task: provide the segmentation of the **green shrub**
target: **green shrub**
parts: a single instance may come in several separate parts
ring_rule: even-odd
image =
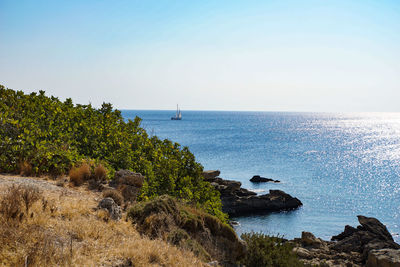
[[[98,110],[90,105],[74,105],[71,99],[61,101],[55,97],[46,96],[44,90],[37,93],[25,94],[21,91],[16,91],[0,86],[0,172],[20,172],[19,162],[28,162],[32,168],[32,173],[36,175],[45,174],[57,175],[70,173],[72,182],[78,185],[87,179],[74,168],[84,161],[88,162],[95,179],[104,176],[104,171],[100,166],[96,170],[95,166],[102,164],[109,178],[113,176],[114,170],[126,169],[143,174],[146,177],[138,197],[139,200],[148,200],[160,195],[166,194],[189,201],[206,210],[226,222],[226,216],[221,210],[221,203],[218,192],[209,183],[204,181],[202,175],[203,168],[200,163],[196,162],[194,155],[188,149],[168,140],[161,140],[155,136],[150,137],[144,129],[140,127],[141,119],[137,117],[133,120],[125,121],[120,111],[113,109],[112,104],[104,103]]]
[[[196,255],[205,261],[209,261],[213,259],[220,261],[226,261],[232,263],[243,256],[245,249],[243,242],[241,242],[232,228],[227,224],[223,223],[217,218],[195,207],[167,195],[164,195],[148,201],[139,202],[133,205],[129,210],[127,216],[135,225],[138,232],[151,238],[160,238],[182,248],[190,250]]]
[[[298,260],[297,256],[292,252],[293,247],[289,244],[283,239],[279,237],[275,237],[266,235],[261,233],[256,233],[252,232],[242,234],[241,237],[248,245],[247,252],[244,258],[239,262],[248,267],[274,266],[279,267],[288,267],[305,266],[302,262]]]

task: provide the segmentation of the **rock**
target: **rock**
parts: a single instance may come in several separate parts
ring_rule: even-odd
[[[116,188],[117,187],[121,185],[127,185],[134,186],[140,188],[142,187],[145,178],[142,174],[133,172],[128,170],[120,170],[115,173],[114,179],[110,181],[109,185]]]
[[[220,175],[220,171],[218,170],[206,170],[208,171],[203,171],[203,175],[204,179],[205,180],[207,181],[212,180]]]
[[[346,225],[344,230],[341,234],[334,236],[332,236],[331,240],[334,241],[339,241],[344,239],[345,238],[350,236],[358,230],[352,226]]]
[[[253,176],[250,180],[250,181],[254,183],[267,182],[275,182],[279,183],[281,181],[272,179],[269,178],[261,177],[258,175]]]
[[[358,215],[357,218],[362,227],[362,230],[365,230],[379,237],[379,239],[385,240],[388,241],[394,241],[392,236],[385,226],[378,220],[376,218],[361,216],[363,215]]]
[[[315,237],[312,233],[308,232],[302,232],[301,241],[304,246],[319,247],[323,246],[322,240],[320,239]]]
[[[301,201],[296,198],[294,198],[280,190],[270,190],[268,194],[258,196],[255,194],[251,194],[243,196],[239,196],[238,192],[232,192],[232,194],[221,193],[222,209],[231,216],[242,216],[250,214],[265,213],[277,211],[290,210],[295,209],[302,205]],[[244,191],[239,190],[241,194]]]
[[[202,174],[208,182],[210,182],[213,187],[220,192],[220,194],[222,205],[222,210],[232,216],[241,216],[249,214],[266,213],[270,212],[295,209],[302,205],[301,201],[280,190],[270,190],[270,194],[260,195],[258,197],[257,193],[248,190],[241,187],[241,183],[237,181],[227,180],[217,177],[220,173],[220,171],[206,171]]]
[[[358,219],[361,225],[356,228],[350,226],[346,226],[344,232],[336,236],[332,237],[332,240],[340,240],[331,246],[332,249],[341,252],[357,252],[362,254],[362,259],[364,263],[367,259],[370,251],[372,250],[389,248],[390,249],[400,249],[400,245],[396,244],[393,239],[390,233],[384,225],[380,221],[375,218],[358,215]]]
[[[217,261],[210,261],[212,262],[208,262],[207,265],[208,266],[219,266],[219,262]]]
[[[400,250],[396,249],[382,249],[380,250],[372,250],[369,252],[368,259],[366,263],[366,267],[400,267]]]
[[[102,199],[99,203],[98,208],[102,209],[106,209],[108,211],[111,218],[111,219],[119,221],[122,217],[122,214],[121,209],[114,201],[112,198],[107,197],[107,198]]]
[[[361,216],[357,216],[360,224],[357,228],[347,225],[342,233],[332,237],[331,241],[324,241],[316,237],[311,233],[303,232],[301,238],[296,238],[291,242],[297,247],[295,251],[302,261],[306,264],[321,266],[367,266],[371,267],[380,266],[393,266],[400,267],[400,245],[394,242],[388,230],[380,221],[375,218]]]
[[[301,247],[295,247],[297,248],[293,248],[293,252],[300,258],[307,259],[312,259],[313,257],[310,252],[306,249]]]
[[[112,187],[116,188],[120,191],[124,198],[124,201],[128,202],[132,202],[136,201],[137,196],[143,184],[145,177],[139,173],[135,173],[131,171],[127,170],[120,170],[115,173],[114,179],[108,184]]]

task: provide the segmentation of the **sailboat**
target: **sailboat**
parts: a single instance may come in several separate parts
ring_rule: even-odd
[[[171,120],[180,120],[182,119],[182,115],[180,110],[177,104],[177,108],[176,115],[173,117],[171,117]]]

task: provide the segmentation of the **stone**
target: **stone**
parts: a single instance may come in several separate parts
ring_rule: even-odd
[[[366,267],[400,267],[400,250],[398,249],[381,249],[379,250],[372,250],[369,252],[368,259],[366,263]]]
[[[275,182],[275,180],[268,178],[258,176],[260,175],[256,175],[254,176],[249,180],[254,183],[267,182]]]
[[[334,241],[339,241],[344,239],[345,238],[350,236],[358,230],[352,226],[346,225],[344,230],[341,234],[334,236],[332,236],[331,240]]]
[[[212,180],[220,175],[220,171],[218,170],[207,170],[202,172],[204,179],[205,180],[207,181]]]
[[[323,246],[322,240],[319,240],[321,239],[315,237],[312,233],[303,231],[302,234],[301,238],[301,242],[304,244],[302,245],[314,247],[319,247]]]
[[[360,224],[361,224],[362,228],[371,233],[372,233],[380,238],[378,239],[380,239],[388,241],[393,241],[393,237],[387,229],[380,221],[375,218],[362,216],[363,215],[358,215],[357,217]]]
[[[306,249],[301,247],[295,247],[294,249],[293,247],[293,251],[299,258],[308,259],[312,259],[313,257],[310,252]]]
[[[121,169],[123,170],[118,170],[115,174],[114,179],[110,181],[109,185],[112,187],[117,188],[118,186],[125,185],[135,186],[136,187],[141,188],[143,184],[145,178],[142,174],[133,172],[128,170],[125,170]]]
[[[110,218],[117,221],[121,219],[122,218],[122,214],[121,209],[114,201],[112,198],[111,198],[108,197],[101,200],[98,205],[98,208],[102,209],[106,209],[109,212]]]
[[[114,179],[109,183],[110,186],[119,190],[123,196],[124,197],[124,201],[129,202],[127,203],[136,201],[137,196],[139,193],[143,184],[145,177],[139,173],[135,173],[131,171],[127,170],[120,170],[115,173]]]

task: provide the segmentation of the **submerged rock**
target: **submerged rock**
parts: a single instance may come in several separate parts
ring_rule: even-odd
[[[227,180],[215,176],[221,172],[217,171],[207,171],[203,173],[206,180],[210,182],[221,194],[222,210],[232,216],[242,216],[250,214],[256,214],[296,209],[302,205],[301,201],[280,190],[270,190],[268,194],[262,195],[258,195],[254,192],[248,190],[241,187],[241,183],[237,181]]]
[[[250,181],[254,183],[267,182],[273,182],[278,183],[281,181],[277,180],[276,180],[269,178],[262,177],[258,175],[253,176],[250,180]]]

